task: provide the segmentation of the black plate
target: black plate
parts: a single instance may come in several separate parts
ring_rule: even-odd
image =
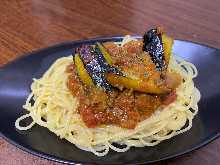
[[[196,86],[201,90],[202,98],[199,104],[199,113],[193,121],[193,126],[191,130],[186,133],[165,141],[155,147],[133,148],[124,153],[110,152],[106,157],[97,157],[91,153],[80,150],[70,143],[64,140],[61,140],[45,128],[38,126],[34,126],[31,130],[25,131],[19,131],[15,129],[14,122],[20,116],[26,112],[21,108],[30,91],[30,86],[33,77],[39,78],[57,58],[70,55],[73,47],[76,47],[82,44],[91,44],[97,41],[119,41],[123,37],[111,37],[107,38],[103,38],[65,43],[31,53],[26,56],[16,60],[0,69],[0,132],[2,137],[19,148],[35,155],[45,158],[65,163],[102,164],[141,164],[153,162],[170,158],[183,154],[198,148],[217,138],[220,134],[220,124],[219,120],[220,112],[220,54],[220,50],[206,46],[185,41],[176,40],[173,49],[174,53],[195,64],[198,69],[199,74],[195,81]]]

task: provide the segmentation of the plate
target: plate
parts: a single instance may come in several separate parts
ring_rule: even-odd
[[[181,40],[175,40],[173,49],[173,53],[180,56],[196,65],[199,74],[195,81],[196,86],[201,92],[202,97],[199,103],[199,112],[193,121],[193,126],[190,131],[165,141],[154,147],[132,148],[128,151],[124,153],[119,153],[111,151],[107,156],[102,157],[98,157],[89,152],[83,151],[77,148],[73,145],[65,140],[61,140],[54,134],[45,128],[36,125],[31,130],[25,131],[17,131],[14,125],[15,120],[20,116],[26,112],[22,107],[30,91],[30,86],[33,77],[38,78],[42,75],[57,58],[70,55],[74,47],[78,47],[82,44],[92,44],[96,42],[113,41],[121,41],[123,37],[110,37],[106,38],[102,38],[64,43],[30,53],[6,65],[0,69],[0,135],[5,139],[19,148],[32,154],[48,159],[64,163],[75,164],[109,164],[113,165],[124,164],[139,164],[150,163],[175,157],[201,147],[220,136],[220,124],[219,120],[220,112],[220,54],[220,50],[203,45]]]

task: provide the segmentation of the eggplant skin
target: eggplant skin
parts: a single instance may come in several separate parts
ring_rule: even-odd
[[[166,67],[165,59],[164,55],[164,51],[162,39],[162,34],[159,28],[155,29],[152,29],[146,32],[143,37],[143,51],[148,52],[151,57],[151,58],[155,65],[157,70],[159,71],[163,71]]]

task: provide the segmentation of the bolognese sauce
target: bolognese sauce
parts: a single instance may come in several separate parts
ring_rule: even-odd
[[[163,105],[167,105],[175,101],[176,97],[175,90],[163,95],[149,94],[131,90],[133,89],[122,89],[114,88],[111,92],[107,92],[102,89],[95,86],[86,86],[82,83],[77,74],[76,69],[74,64],[72,64],[67,67],[66,71],[72,74],[69,74],[67,85],[73,96],[78,98],[79,102],[78,111],[87,127],[92,128],[103,125],[110,124],[116,125],[121,127],[130,129],[134,129],[139,122],[144,120],[152,115],[159,107]],[[141,60],[140,56],[136,56],[141,53],[143,53],[140,48],[142,47],[141,42],[131,42],[123,47],[118,47],[113,43],[106,43],[105,46],[108,50],[112,56],[115,64],[119,64],[125,68],[131,66],[131,65],[135,66],[139,60],[149,63],[150,59],[147,58],[147,56],[142,56]],[[149,73],[153,76],[159,76],[158,72],[152,72],[153,64],[151,63],[147,66]],[[145,66],[139,65],[138,64],[136,68],[142,76],[149,76],[141,69]],[[127,56],[125,61],[123,56]]]

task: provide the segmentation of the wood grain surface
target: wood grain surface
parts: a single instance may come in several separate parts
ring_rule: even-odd
[[[215,47],[220,48],[220,0],[189,0],[185,1],[177,0],[120,0],[65,0],[1,0],[0,7],[0,66],[20,56],[25,53],[41,48],[47,47],[54,44],[62,42],[104,36],[131,34],[142,34],[148,29],[157,25],[163,26],[169,34],[175,38],[189,40],[206,44]],[[220,164],[220,139],[219,139],[196,151],[194,151],[179,158],[161,162],[156,164],[172,165],[181,164],[181,165],[196,164],[216,165]],[[0,138],[0,164],[9,165],[46,165],[59,164],[36,157],[22,151],[16,148],[4,140]]]

